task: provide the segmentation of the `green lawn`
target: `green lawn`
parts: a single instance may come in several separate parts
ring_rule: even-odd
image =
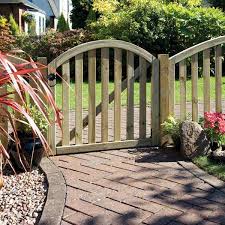
[[[225,181],[225,164],[223,163],[219,163],[209,159],[207,156],[202,156],[194,159],[193,162],[198,166],[210,174],[215,176],[224,181]]]
[[[84,83],[83,86],[83,108],[87,109],[88,107],[88,83]],[[56,86],[56,97],[57,103],[60,107],[62,104],[62,86],[59,82]],[[75,102],[74,83],[70,83],[70,107],[73,108],[75,107]],[[139,105],[139,83],[135,81],[134,90],[134,101],[135,105]],[[198,88],[199,100],[202,101],[203,99],[203,79],[199,77],[198,84]],[[96,102],[97,104],[101,102],[101,83],[97,81],[96,88]],[[215,78],[211,76],[211,87],[210,91],[211,99],[215,99]],[[179,81],[176,81],[175,86],[175,91],[176,103],[179,103],[180,98]],[[187,80],[187,101],[191,101],[191,80]],[[147,86],[147,102],[149,105],[150,101],[150,97],[151,85],[148,81]],[[122,94],[122,105],[126,105],[126,89]],[[109,86],[109,88],[110,94],[112,90],[113,92],[114,87],[114,83],[110,81]],[[224,76],[222,82],[223,83],[222,90],[225,90],[225,78]],[[223,93],[223,99],[225,99],[225,91]]]

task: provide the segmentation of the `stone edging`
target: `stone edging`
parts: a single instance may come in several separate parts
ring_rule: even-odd
[[[65,204],[66,192],[66,185],[65,180],[61,172],[55,164],[48,158],[43,158],[40,165],[40,169],[45,173],[47,179],[48,185],[48,190],[46,202],[40,219],[38,223],[38,225],[60,225],[61,223],[62,218]]]
[[[178,164],[183,167],[183,168],[187,170],[195,176],[211,186],[220,191],[224,193],[225,195],[225,182],[224,182],[216,177],[207,173],[207,172],[203,170],[193,163],[192,162],[184,161],[179,161]]]

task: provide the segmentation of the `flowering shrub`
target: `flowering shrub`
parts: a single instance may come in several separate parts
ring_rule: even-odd
[[[220,146],[225,140],[225,114],[213,112],[205,112],[204,115],[204,127],[208,135],[211,140],[211,142],[217,142]]]

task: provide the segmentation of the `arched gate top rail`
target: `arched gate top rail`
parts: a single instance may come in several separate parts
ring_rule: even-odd
[[[225,36],[221,36],[221,37],[216,38],[203,42],[185,50],[171,57],[170,58],[170,62],[175,64],[195,54],[205,50],[216,46],[221,44],[225,43]]]
[[[100,40],[96,41],[93,41],[76,46],[63,53],[55,59],[48,65],[53,68],[57,68],[63,64],[65,62],[71,58],[74,57],[79,54],[85,52],[95,49],[104,48],[118,48],[131,51],[132,52],[146,59],[147,61],[152,62],[155,58],[154,56],[147,51],[142,48],[130,43],[124,41],[118,40]]]

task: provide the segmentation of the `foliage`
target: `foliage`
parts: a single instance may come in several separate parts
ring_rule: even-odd
[[[75,29],[79,28],[83,28],[86,26],[86,22],[89,17],[90,20],[90,12],[91,14],[93,13],[92,8],[92,0],[82,0],[78,1],[76,0],[72,0],[73,10],[72,8],[71,14],[72,28]]]
[[[162,126],[162,130],[165,136],[166,135],[170,135],[174,142],[175,143],[179,143],[180,137],[180,127],[181,121],[171,116],[169,116],[164,122],[161,126]]]
[[[8,22],[6,18],[2,16],[0,16],[0,51],[6,51],[10,50],[12,46],[15,41],[14,37],[11,34],[11,33]]]
[[[208,173],[213,175],[219,178],[220,179],[225,181],[225,164],[223,163],[218,163],[218,162],[211,159],[206,156],[201,156],[199,157],[198,157],[193,160],[195,164],[204,170],[208,172]]]
[[[165,0],[166,3],[170,3],[171,2],[180,4],[184,6],[189,6],[194,7],[192,6],[197,6],[201,5],[202,1],[203,0]]]
[[[10,29],[13,35],[18,35],[20,32],[19,26],[15,20],[12,14],[10,14],[9,19]]]
[[[196,44],[215,37],[225,34],[225,16],[223,12],[217,9],[202,7],[187,7],[174,3],[167,4],[154,0],[132,0],[127,3],[124,1],[109,0],[102,4],[102,0],[95,0],[93,4],[93,9],[101,14],[100,18],[96,21],[90,23],[89,27],[97,39],[105,39],[109,38],[114,39],[120,39],[134,43],[144,48],[154,54],[163,53],[168,53],[172,55]],[[105,6],[108,10],[103,9],[103,6]]]
[[[204,115],[204,127],[211,141],[212,142],[216,142],[221,145],[224,143],[225,139],[225,114],[219,113],[205,112]]]
[[[22,14],[22,17],[25,22],[30,23],[34,20],[34,18],[32,14],[26,12]]]
[[[62,53],[73,47],[74,47],[82,43],[92,40],[92,37],[90,33],[82,29],[78,29],[80,30],[72,30],[61,33],[62,32],[57,32],[49,30],[45,35],[41,36],[34,36],[26,35],[24,34],[16,37],[16,47],[22,49],[34,58],[39,57],[47,57],[49,61],[49,62]]]
[[[220,8],[224,11],[225,11],[225,1],[223,0],[208,0],[208,1],[212,6]]]
[[[46,134],[47,132],[48,127],[48,123],[47,121],[41,112],[37,107],[38,106],[32,105],[28,105],[26,109],[26,110],[29,114],[30,115],[34,122],[43,134]],[[25,116],[23,115],[22,117],[23,123],[21,123],[20,128],[20,132],[21,132],[26,135],[32,134],[33,131],[31,126],[28,122]],[[26,120],[26,124],[25,122]]]
[[[33,20],[29,23],[28,28],[28,34],[32,35],[36,35],[36,24],[35,20]]]
[[[57,30],[57,31],[62,32],[70,30],[68,22],[66,21],[64,16],[62,13],[58,19]]]
[[[48,102],[49,106],[54,114],[59,125],[61,128],[61,114],[58,108],[55,103],[50,87],[47,80],[40,71],[41,70],[46,68],[45,66],[37,64],[32,60],[23,60],[15,56],[4,53],[0,53],[0,87],[2,91],[7,85],[7,89],[6,93],[1,92],[0,97],[0,105],[1,117],[5,120],[9,121],[11,127],[13,131],[13,135],[12,137],[16,145],[18,155],[21,162],[26,163],[20,147],[20,141],[17,134],[17,128],[20,120],[24,117],[27,121],[23,121],[29,123],[33,131],[33,135],[39,137],[47,154],[49,152],[50,148],[44,136],[41,131],[35,123],[30,114],[30,112],[26,110],[28,103],[28,97],[32,100],[49,125],[56,122],[50,120],[47,109],[47,105],[43,102]],[[4,146],[0,142],[0,156],[3,154],[5,158],[10,158]],[[3,124],[0,125],[1,135],[9,136],[7,130],[5,130]],[[33,81],[30,83],[34,83],[37,85],[37,89],[32,87],[28,80]],[[16,101],[14,97],[15,93],[18,97]],[[18,63],[11,62],[16,60]],[[40,100],[43,96],[44,101]],[[13,111],[15,114],[10,113]],[[14,116],[16,113],[17,117]]]

